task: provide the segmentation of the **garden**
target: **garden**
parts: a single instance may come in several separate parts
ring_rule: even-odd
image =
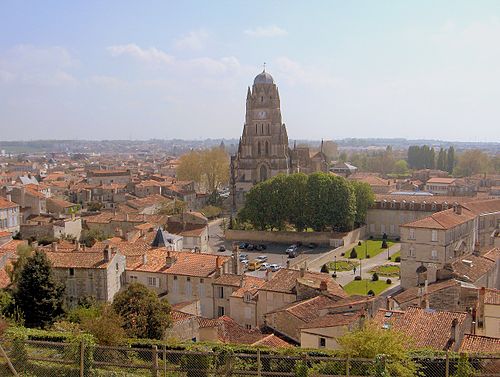
[[[394,241],[386,240],[368,240],[366,241],[359,241],[357,246],[352,249],[352,250],[345,256],[352,259],[363,259],[373,257],[383,252],[387,252],[388,249],[396,243]]]

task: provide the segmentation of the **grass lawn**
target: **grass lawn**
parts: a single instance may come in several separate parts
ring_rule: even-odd
[[[361,246],[357,245],[355,248],[357,255],[357,259],[366,259],[366,251],[371,258],[377,255],[382,252],[386,252],[387,254],[387,249],[381,249],[382,241],[380,240],[366,240],[368,241],[361,242]],[[388,240],[387,243],[388,247],[390,247],[396,243]],[[345,257],[349,258],[351,253],[352,249],[347,251]]]
[[[328,267],[330,271],[330,272],[335,271],[335,263],[336,265],[336,271],[339,272],[345,271],[349,271],[353,270],[354,267],[356,267],[360,264],[354,260],[350,261],[339,261],[335,262],[333,261],[328,263]]]
[[[389,287],[390,285],[386,283],[386,279],[382,280],[375,281],[367,280],[361,280],[359,281],[353,280],[342,288],[350,295],[367,295],[368,291],[371,290],[377,295]]]
[[[393,261],[394,262],[396,258],[401,256],[401,254],[399,250],[398,252],[392,255],[391,257],[391,261]]]
[[[381,276],[395,277],[399,277],[400,267],[397,265],[393,265],[387,264],[389,265],[384,265],[378,266],[369,271],[372,273],[376,273]]]

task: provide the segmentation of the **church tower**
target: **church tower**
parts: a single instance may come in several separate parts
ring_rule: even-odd
[[[264,70],[255,77],[252,88],[249,87],[247,93],[245,122],[237,153],[232,159],[231,164],[232,183],[235,202],[239,204],[243,203],[244,193],[248,192],[253,185],[281,173],[289,174],[290,170],[290,161],[287,131],[281,117],[279,92],[272,76]]]

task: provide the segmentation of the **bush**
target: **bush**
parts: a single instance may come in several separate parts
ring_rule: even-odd
[[[322,267],[320,272],[325,273],[329,273],[329,269],[327,265],[328,264],[324,264]]]
[[[395,262],[401,262],[401,258],[402,257],[398,256],[395,258]]]
[[[392,285],[392,281],[389,277],[386,281],[386,283],[390,285],[391,283]]]
[[[294,375],[296,377],[307,377],[308,375],[308,367],[306,363],[302,361],[296,362]]]
[[[384,232],[382,238],[383,240],[387,240],[388,238],[387,234]]]
[[[371,240],[373,240],[374,236],[373,238],[373,235],[370,235],[369,238]]]
[[[382,244],[381,248],[386,249],[388,248],[388,245],[386,240],[385,239],[382,241]]]
[[[369,290],[367,294],[369,296],[374,296],[375,294],[373,290]]]
[[[396,237],[395,241],[396,240],[398,243],[400,241],[400,237]]]
[[[358,246],[361,246],[362,245],[361,241],[358,241]]]
[[[345,256],[345,253],[343,252],[342,251],[341,256]]]
[[[379,277],[377,273],[375,273],[377,272],[373,273],[372,277],[372,281],[378,281],[379,279]]]
[[[369,259],[370,257],[370,255],[368,254],[366,254],[366,258]]]
[[[201,209],[201,213],[206,217],[210,219],[213,218],[217,217],[222,213],[222,209],[218,207],[211,205],[209,205]]]
[[[350,258],[352,259],[357,258],[357,253],[355,249],[356,248],[353,248],[350,253],[349,259]]]
[[[355,276],[354,280],[359,280],[357,281],[361,280],[361,276],[357,275],[358,276]]]

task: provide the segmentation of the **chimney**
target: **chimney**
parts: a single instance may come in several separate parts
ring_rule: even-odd
[[[125,221],[128,222],[129,220],[129,216],[128,212],[125,216]]]
[[[6,194],[6,200],[8,201],[12,201],[12,198],[10,193],[8,194]]]
[[[327,282],[326,280],[322,280],[319,287],[320,291],[325,292],[327,291]]]
[[[300,267],[300,276],[302,279],[305,275],[305,267]]]
[[[455,212],[457,215],[461,215],[462,213],[462,206],[459,204],[455,206]]]
[[[482,328],[483,327],[484,319],[484,311],[485,291],[485,287],[481,287],[479,291],[479,294],[477,306],[476,321],[478,328]]]
[[[105,262],[109,262],[111,259],[111,249],[109,245],[106,245],[103,251],[103,258]]]
[[[175,262],[175,257],[172,255],[170,250],[167,251],[166,262],[166,268],[170,268]]]
[[[478,256],[480,255],[480,244],[479,240],[477,240],[474,245],[473,251],[473,255]]]
[[[52,250],[52,252],[57,252],[58,250],[58,246],[57,242],[52,242],[51,246]]]
[[[392,296],[387,296],[386,299],[386,310],[392,310],[391,297]]]
[[[458,338],[458,320],[455,318],[454,318],[451,324],[450,343],[456,342]]]
[[[142,263],[143,265],[147,264],[147,259],[148,261],[147,257],[147,253],[145,252],[142,256]]]
[[[115,231],[115,236],[118,237],[123,238],[123,230],[120,228],[116,228]]]
[[[76,245],[76,251],[79,252],[81,248],[81,246],[79,242],[77,240]]]
[[[265,279],[266,281],[270,281],[272,276],[272,274],[270,270],[271,269],[267,269],[265,275]]]

